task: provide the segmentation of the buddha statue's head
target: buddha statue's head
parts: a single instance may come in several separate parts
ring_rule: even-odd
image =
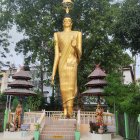
[[[66,14],[63,20],[63,28],[65,29],[66,28],[70,28],[71,30],[72,26],[72,19],[69,14]]]

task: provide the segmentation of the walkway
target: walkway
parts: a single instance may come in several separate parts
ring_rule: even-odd
[[[81,136],[80,140],[91,140],[91,137],[89,137],[93,134],[89,133],[86,135]],[[118,136],[113,136],[112,140],[124,140],[122,137],[117,135]]]
[[[11,134],[6,136],[6,138],[4,137],[4,133],[0,133],[0,140],[33,140],[33,136],[26,136],[26,137],[17,138],[17,136],[18,134],[16,135],[16,132],[10,132]],[[17,132],[18,133],[18,132]]]

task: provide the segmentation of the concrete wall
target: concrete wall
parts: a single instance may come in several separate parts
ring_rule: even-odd
[[[124,70],[123,73],[123,78],[124,84],[129,84],[133,82],[132,75],[131,76],[131,71],[129,70]]]

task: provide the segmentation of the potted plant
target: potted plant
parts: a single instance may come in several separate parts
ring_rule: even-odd
[[[90,132],[93,133],[98,133],[99,126],[95,123],[90,121],[90,125],[89,123],[90,127]]]
[[[40,132],[39,133],[40,125],[39,123],[36,123],[35,126],[34,136],[34,140],[39,140]]]
[[[95,123],[90,122],[90,132],[93,133],[93,132],[97,133],[102,134],[106,132],[107,132],[107,126],[105,124]]]

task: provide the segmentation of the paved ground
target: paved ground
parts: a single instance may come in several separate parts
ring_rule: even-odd
[[[90,135],[92,134],[89,134],[81,136],[80,140],[91,140],[91,139]],[[117,135],[118,136],[113,136],[112,140],[124,140],[122,137]]]
[[[112,139],[115,140],[124,140],[123,137],[119,136],[116,136]]]
[[[4,137],[3,135],[5,134],[1,133],[0,134],[0,140],[33,140],[33,136],[29,136],[20,138],[11,137],[7,138],[9,137],[5,138]]]
[[[14,138],[3,138],[3,133],[0,133],[0,140],[33,140],[33,137],[31,136],[20,138],[21,139],[17,138],[16,139]],[[79,140],[91,140],[90,135],[89,134],[81,136],[81,139]],[[112,140],[124,140],[122,137],[118,136],[114,136]]]

